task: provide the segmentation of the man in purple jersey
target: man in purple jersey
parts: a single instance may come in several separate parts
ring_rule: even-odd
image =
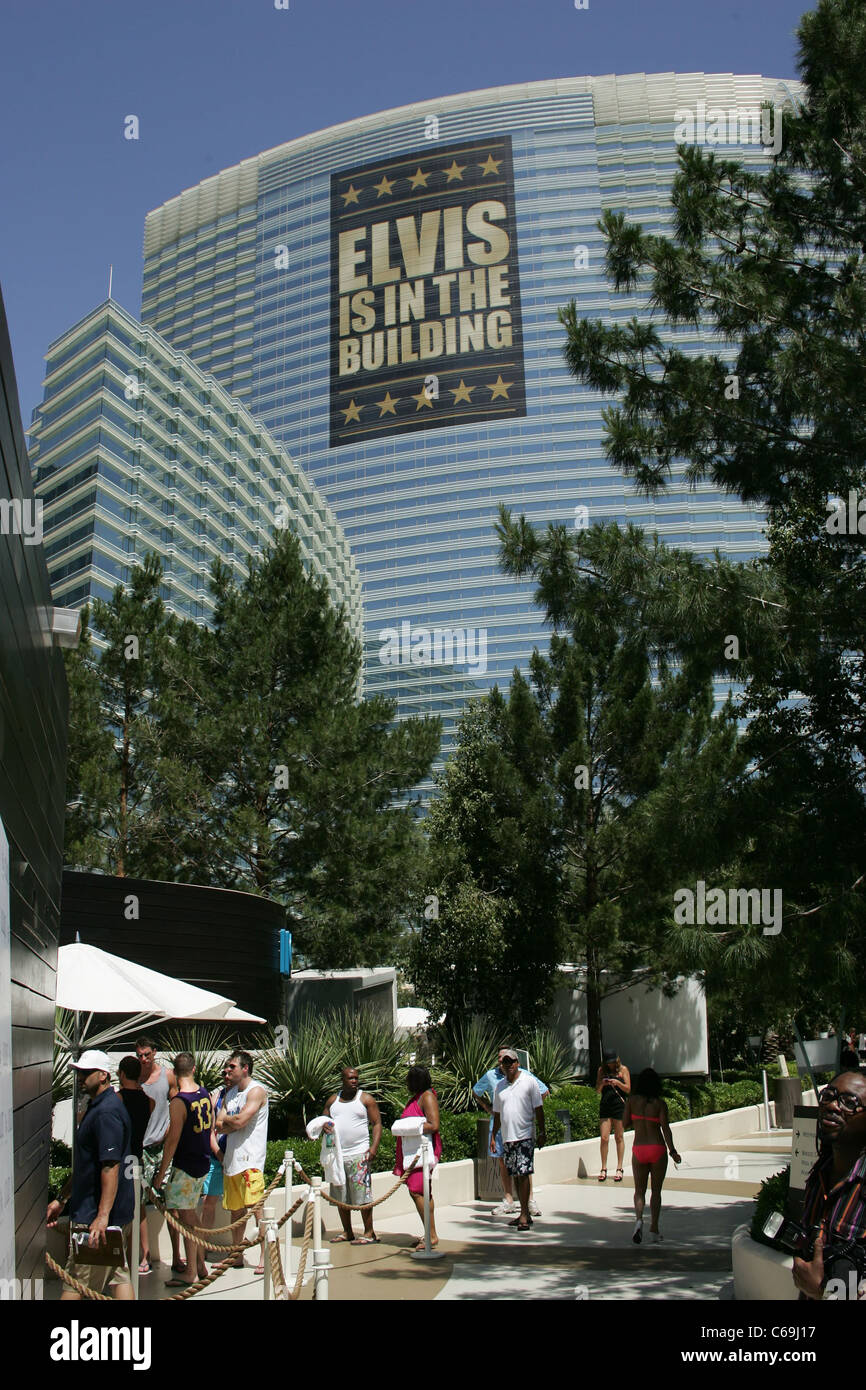
[[[191,1053],[183,1052],[176,1057],[173,1070],[178,1082],[178,1093],[169,1103],[169,1125],[164,1144],[161,1162],[153,1184],[155,1191],[161,1191],[169,1165],[173,1163],[172,1175],[164,1190],[166,1210],[176,1212],[179,1220],[188,1227],[195,1225],[197,1208],[210,1167],[213,1118],[211,1098],[207,1090],[196,1083],[195,1076],[195,1061]],[[186,1259],[186,1272],[167,1281],[166,1287],[188,1286],[207,1275],[203,1248],[185,1235]]]

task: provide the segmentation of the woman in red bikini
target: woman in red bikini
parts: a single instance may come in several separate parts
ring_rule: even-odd
[[[661,1080],[653,1068],[646,1068],[640,1073],[626,1102],[623,1124],[634,1126],[634,1138],[632,1150],[632,1168],[634,1180],[634,1204],[636,1217],[633,1238],[634,1244],[640,1244],[643,1236],[643,1218],[648,1178],[652,1177],[650,1237],[655,1244],[663,1240],[658,1228],[661,1205],[661,1195],[669,1154],[677,1165],[681,1159],[673,1144],[666,1102],[661,1097]]]

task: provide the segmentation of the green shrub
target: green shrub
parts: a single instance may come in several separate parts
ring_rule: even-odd
[[[49,1201],[59,1199],[62,1191],[72,1172],[71,1166],[56,1166],[52,1165],[49,1170]]]
[[[479,1111],[456,1114],[443,1110],[440,1113],[440,1130],[443,1146],[443,1161],[454,1161],[467,1158],[476,1158],[478,1121],[484,1117]]]
[[[72,1161],[72,1154],[71,1147],[64,1142],[57,1139],[52,1138],[50,1144],[50,1163],[52,1167],[71,1167]]]
[[[750,1231],[752,1238],[757,1241],[769,1245],[773,1243],[763,1234],[763,1227],[769,1215],[775,1212],[784,1213],[789,1190],[790,1178],[790,1164],[782,1170],[763,1180],[755,1202]]]
[[[761,1082],[745,1080],[732,1083],[708,1082],[677,1088],[688,1104],[692,1119],[760,1103],[763,1098],[763,1088]],[[665,1088],[665,1095],[669,1102],[672,1096],[677,1093],[668,1081]]]
[[[594,1137],[598,1133],[600,1099],[594,1088],[572,1084],[568,1084],[561,1087],[555,1096],[551,1095],[544,1099],[547,1140],[549,1145],[564,1142],[564,1126],[557,1116],[558,1110],[568,1110],[571,1121],[571,1137],[573,1141]]]
[[[667,1105],[670,1124],[691,1118],[687,1100],[679,1092],[664,1088],[663,1097]]]

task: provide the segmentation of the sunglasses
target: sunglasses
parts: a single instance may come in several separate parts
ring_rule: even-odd
[[[831,1103],[835,1100],[846,1113],[854,1114],[861,1110],[866,1110],[866,1105],[853,1093],[839,1090],[831,1086],[826,1086],[819,1099],[819,1106]]]

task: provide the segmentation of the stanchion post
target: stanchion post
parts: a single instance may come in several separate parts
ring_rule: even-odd
[[[138,1160],[134,1155],[130,1155],[133,1166],[132,1170],[134,1193],[134,1211],[130,1245],[131,1275],[134,1299],[139,1300],[140,1230],[141,1200],[141,1182],[142,1178],[141,1167]]]
[[[262,1236],[261,1257],[264,1270],[263,1289],[263,1295],[264,1301],[270,1301],[272,1297],[270,1257],[268,1247],[270,1242],[274,1237],[275,1209],[269,1205],[263,1208],[259,1229]]]
[[[293,1201],[293,1171],[294,1155],[292,1150],[286,1150],[284,1154],[285,1170],[284,1178],[285,1188],[285,1212],[289,1211]],[[292,1273],[292,1219],[288,1218],[284,1224],[284,1257],[283,1262],[286,1279],[290,1280]]]
[[[430,1228],[430,1176],[431,1172],[430,1155],[430,1142],[428,1136],[422,1133],[421,1145],[423,1199],[424,1241],[424,1250],[412,1251],[412,1257],[418,1259],[437,1259],[443,1257],[443,1253],[433,1249],[431,1245]]]
[[[765,1123],[765,1128],[768,1133],[771,1129],[771,1125],[769,1104],[768,1087],[767,1070],[762,1068],[763,1092],[763,1099]]]

